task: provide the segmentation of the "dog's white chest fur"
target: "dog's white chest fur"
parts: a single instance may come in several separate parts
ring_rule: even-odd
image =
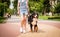
[[[32,25],[36,25],[37,18],[33,18],[33,20]]]

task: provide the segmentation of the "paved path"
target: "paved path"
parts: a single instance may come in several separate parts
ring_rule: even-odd
[[[7,21],[7,23],[19,23],[20,21],[20,17],[15,15],[12,15],[11,18],[10,17]]]
[[[21,20],[19,16],[17,16],[13,15],[12,17],[8,19],[6,23],[2,24],[0,24],[0,37],[60,37],[60,22],[58,21],[54,21],[44,20],[40,20],[38,21],[38,25],[39,29],[37,33],[33,32],[34,33],[29,32],[29,25],[27,23],[27,30],[26,34],[20,33],[20,20]]]

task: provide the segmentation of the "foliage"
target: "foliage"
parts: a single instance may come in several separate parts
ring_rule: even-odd
[[[41,12],[44,6],[42,2],[43,1],[37,0],[39,1],[35,0],[29,0],[29,8],[32,13],[34,11]]]
[[[0,17],[0,23],[5,23],[5,19],[7,18],[3,17]]]
[[[14,10],[9,8],[7,10],[8,13],[13,14],[14,14]]]
[[[17,8],[18,0],[14,0],[13,5],[16,10],[17,10]]]
[[[29,8],[32,13],[34,11],[41,12],[45,10],[47,12],[51,11],[50,10],[50,7],[49,0],[29,0]]]
[[[14,0],[13,4],[14,8],[14,11],[17,15],[17,10],[18,0]]]
[[[58,3],[55,8],[55,13],[60,13],[60,3]]]
[[[9,8],[10,2],[10,0],[0,0],[0,23],[3,23],[5,19],[5,17],[3,17],[5,13],[6,13],[8,8]]]
[[[1,4],[2,3],[6,2],[8,8],[9,8],[10,2],[10,0],[0,0]]]
[[[6,11],[7,13],[7,9],[8,9],[10,4],[10,0],[0,0],[0,16],[3,16]]]
[[[43,4],[44,6],[44,10],[46,10],[46,12],[50,12],[50,6],[51,6],[49,2],[49,0],[44,0]]]
[[[4,3],[0,3],[0,16],[3,16],[5,14],[3,13],[7,11],[7,6],[6,2]]]

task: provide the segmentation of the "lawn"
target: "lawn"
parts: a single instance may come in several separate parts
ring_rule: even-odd
[[[3,21],[7,18],[3,17],[0,17],[0,23],[4,23],[6,21]]]
[[[60,21],[60,16],[39,16],[39,19],[46,20],[51,20]]]

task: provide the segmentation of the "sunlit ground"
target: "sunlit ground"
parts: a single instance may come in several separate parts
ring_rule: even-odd
[[[39,23],[38,27],[39,25],[39,30],[36,34],[35,32],[30,33],[32,32],[28,32],[25,34],[21,34],[18,36],[16,37],[60,37],[60,29],[57,28],[49,25],[40,25]]]
[[[0,29],[1,27],[0,34],[1,36],[0,37],[60,37],[60,21],[56,21],[46,20],[38,20],[38,32],[28,32],[30,31],[30,27],[27,23],[26,27],[27,26],[26,30],[27,28],[27,32],[25,34],[21,33],[20,32],[20,20],[21,20],[19,16],[17,16],[13,15],[13,16],[10,17],[12,18],[7,19],[7,22],[2,24],[0,24]]]

